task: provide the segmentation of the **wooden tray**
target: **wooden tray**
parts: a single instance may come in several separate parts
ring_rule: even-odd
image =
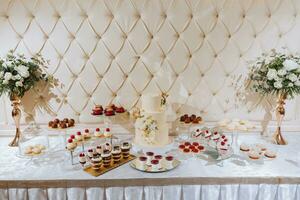
[[[113,159],[112,158],[111,166],[107,168],[103,167],[103,163],[99,171],[97,171],[93,170],[91,166],[89,166],[85,168],[84,167],[84,171],[95,177],[97,177],[108,172],[109,171],[121,166],[122,165],[127,163],[135,159],[137,157],[133,155],[130,155],[128,159],[124,159],[122,158],[120,162],[116,164],[113,163]]]

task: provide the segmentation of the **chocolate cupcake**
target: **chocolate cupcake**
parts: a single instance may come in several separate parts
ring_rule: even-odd
[[[67,128],[67,124],[65,122],[61,121],[60,124],[60,128],[64,129]]]
[[[60,121],[57,117],[54,121],[54,123],[58,124]]]
[[[68,122],[69,124],[69,119],[67,118],[65,118],[64,117],[63,122],[67,124]]]
[[[54,128],[52,127],[54,123],[53,121],[49,121],[48,123],[48,127]]]
[[[58,128],[58,123],[53,122],[55,123],[52,124],[52,128]]]
[[[69,127],[71,127],[75,125],[75,120],[73,119],[69,119],[68,124]]]

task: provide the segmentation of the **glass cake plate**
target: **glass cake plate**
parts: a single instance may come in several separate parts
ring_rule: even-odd
[[[161,168],[157,169],[158,170],[153,170],[151,166],[149,165],[147,165],[145,169],[138,168],[137,165],[137,159],[133,160],[130,164],[131,167],[139,171],[151,173],[157,173],[166,172],[174,169],[179,166],[181,162],[179,160],[175,159],[173,161],[172,166],[173,167],[167,168],[164,160],[162,161]]]

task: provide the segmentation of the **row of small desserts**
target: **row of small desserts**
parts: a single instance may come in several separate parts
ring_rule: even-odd
[[[37,145],[30,145],[25,148],[25,152],[23,152],[27,155],[38,155],[42,153],[46,148],[44,145],[40,144],[35,144]]]
[[[221,151],[223,152],[228,150],[230,146],[227,136],[218,130],[214,129],[205,128],[201,130],[200,129],[196,129],[192,134],[193,137],[201,140],[206,141],[207,145],[208,145],[215,148],[219,151]]]
[[[186,141],[182,142],[178,147],[180,151],[181,150],[184,153],[200,153],[204,151],[205,149],[205,147],[204,146],[197,142],[191,142],[193,143]]]
[[[193,114],[189,116],[188,114],[185,114],[180,117],[180,122],[182,122],[186,124],[194,123],[192,124],[198,124],[202,122],[202,118],[201,116],[197,116],[194,114]]]
[[[95,105],[95,106],[92,110],[92,115],[101,115],[105,114],[107,116],[114,116],[116,112],[117,113],[124,113],[126,112],[125,108],[121,106],[119,107],[118,107],[113,104],[109,104],[111,105],[106,106],[104,110],[102,106],[103,105]]]
[[[240,150],[248,155],[249,158],[253,160],[258,160],[264,156],[267,158],[273,159],[277,157],[276,152],[272,151],[273,150],[268,150],[266,146],[262,144],[258,144],[250,145],[244,143],[240,145]]]
[[[71,134],[67,141],[67,147],[66,147],[69,151],[73,151],[77,146],[78,145],[80,145],[82,141],[89,140],[93,135],[96,137],[111,137],[112,135],[110,128],[104,128],[102,131],[100,128],[96,128],[94,132],[92,132],[88,129],[85,129],[83,133],[83,134],[79,131],[75,134],[77,135]]]
[[[137,160],[136,161],[136,167],[141,170],[145,170],[149,167],[151,171],[158,171],[163,167],[165,167],[167,169],[172,169],[173,167],[174,156],[169,156],[155,155],[154,152],[146,152],[145,155],[139,156]]]
[[[87,155],[83,152],[79,154],[79,162],[84,166],[89,161],[93,170],[98,171],[100,170],[102,166],[106,168],[110,168],[113,164],[117,164],[120,163],[121,159],[128,159],[130,155],[130,151],[131,145],[127,142],[123,142],[121,146],[119,145],[115,145],[112,147],[110,143],[105,143],[105,145],[99,145],[95,148],[89,149],[87,153]]]
[[[248,131],[256,127],[248,120],[244,120],[236,118],[234,119],[224,119],[218,122],[218,124],[219,126],[224,128],[228,130],[235,130],[244,131]]]
[[[65,119],[61,120],[57,118],[52,121],[50,121],[48,122],[48,126],[49,128],[53,128],[54,129],[59,128],[63,129],[75,126],[75,120],[73,119],[63,118]]]

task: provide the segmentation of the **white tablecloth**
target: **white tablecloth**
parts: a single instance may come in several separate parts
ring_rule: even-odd
[[[286,135],[290,145],[285,146],[277,146],[269,144],[267,145],[277,150],[278,158],[274,160],[261,163],[256,163],[250,162],[241,157],[236,156],[223,162],[223,164],[192,158],[184,161],[177,169],[166,173],[154,174],[149,174],[140,172],[133,169],[127,164],[96,178],[82,171],[79,165],[72,166],[69,162],[68,158],[64,151],[58,151],[51,154],[52,159],[30,160],[16,157],[17,149],[8,148],[7,144],[10,138],[0,137],[0,199],[27,199],[31,200],[54,199],[70,199],[74,200],[81,199],[100,199],[113,200],[117,199],[128,200],[159,200],[164,199],[169,200],[186,200],[201,199],[205,200],[224,199],[240,199],[244,200],[251,199],[300,199],[300,188],[298,189],[300,182],[300,168],[298,164],[300,135],[291,133]],[[239,142],[264,142],[256,135],[240,135]]]

